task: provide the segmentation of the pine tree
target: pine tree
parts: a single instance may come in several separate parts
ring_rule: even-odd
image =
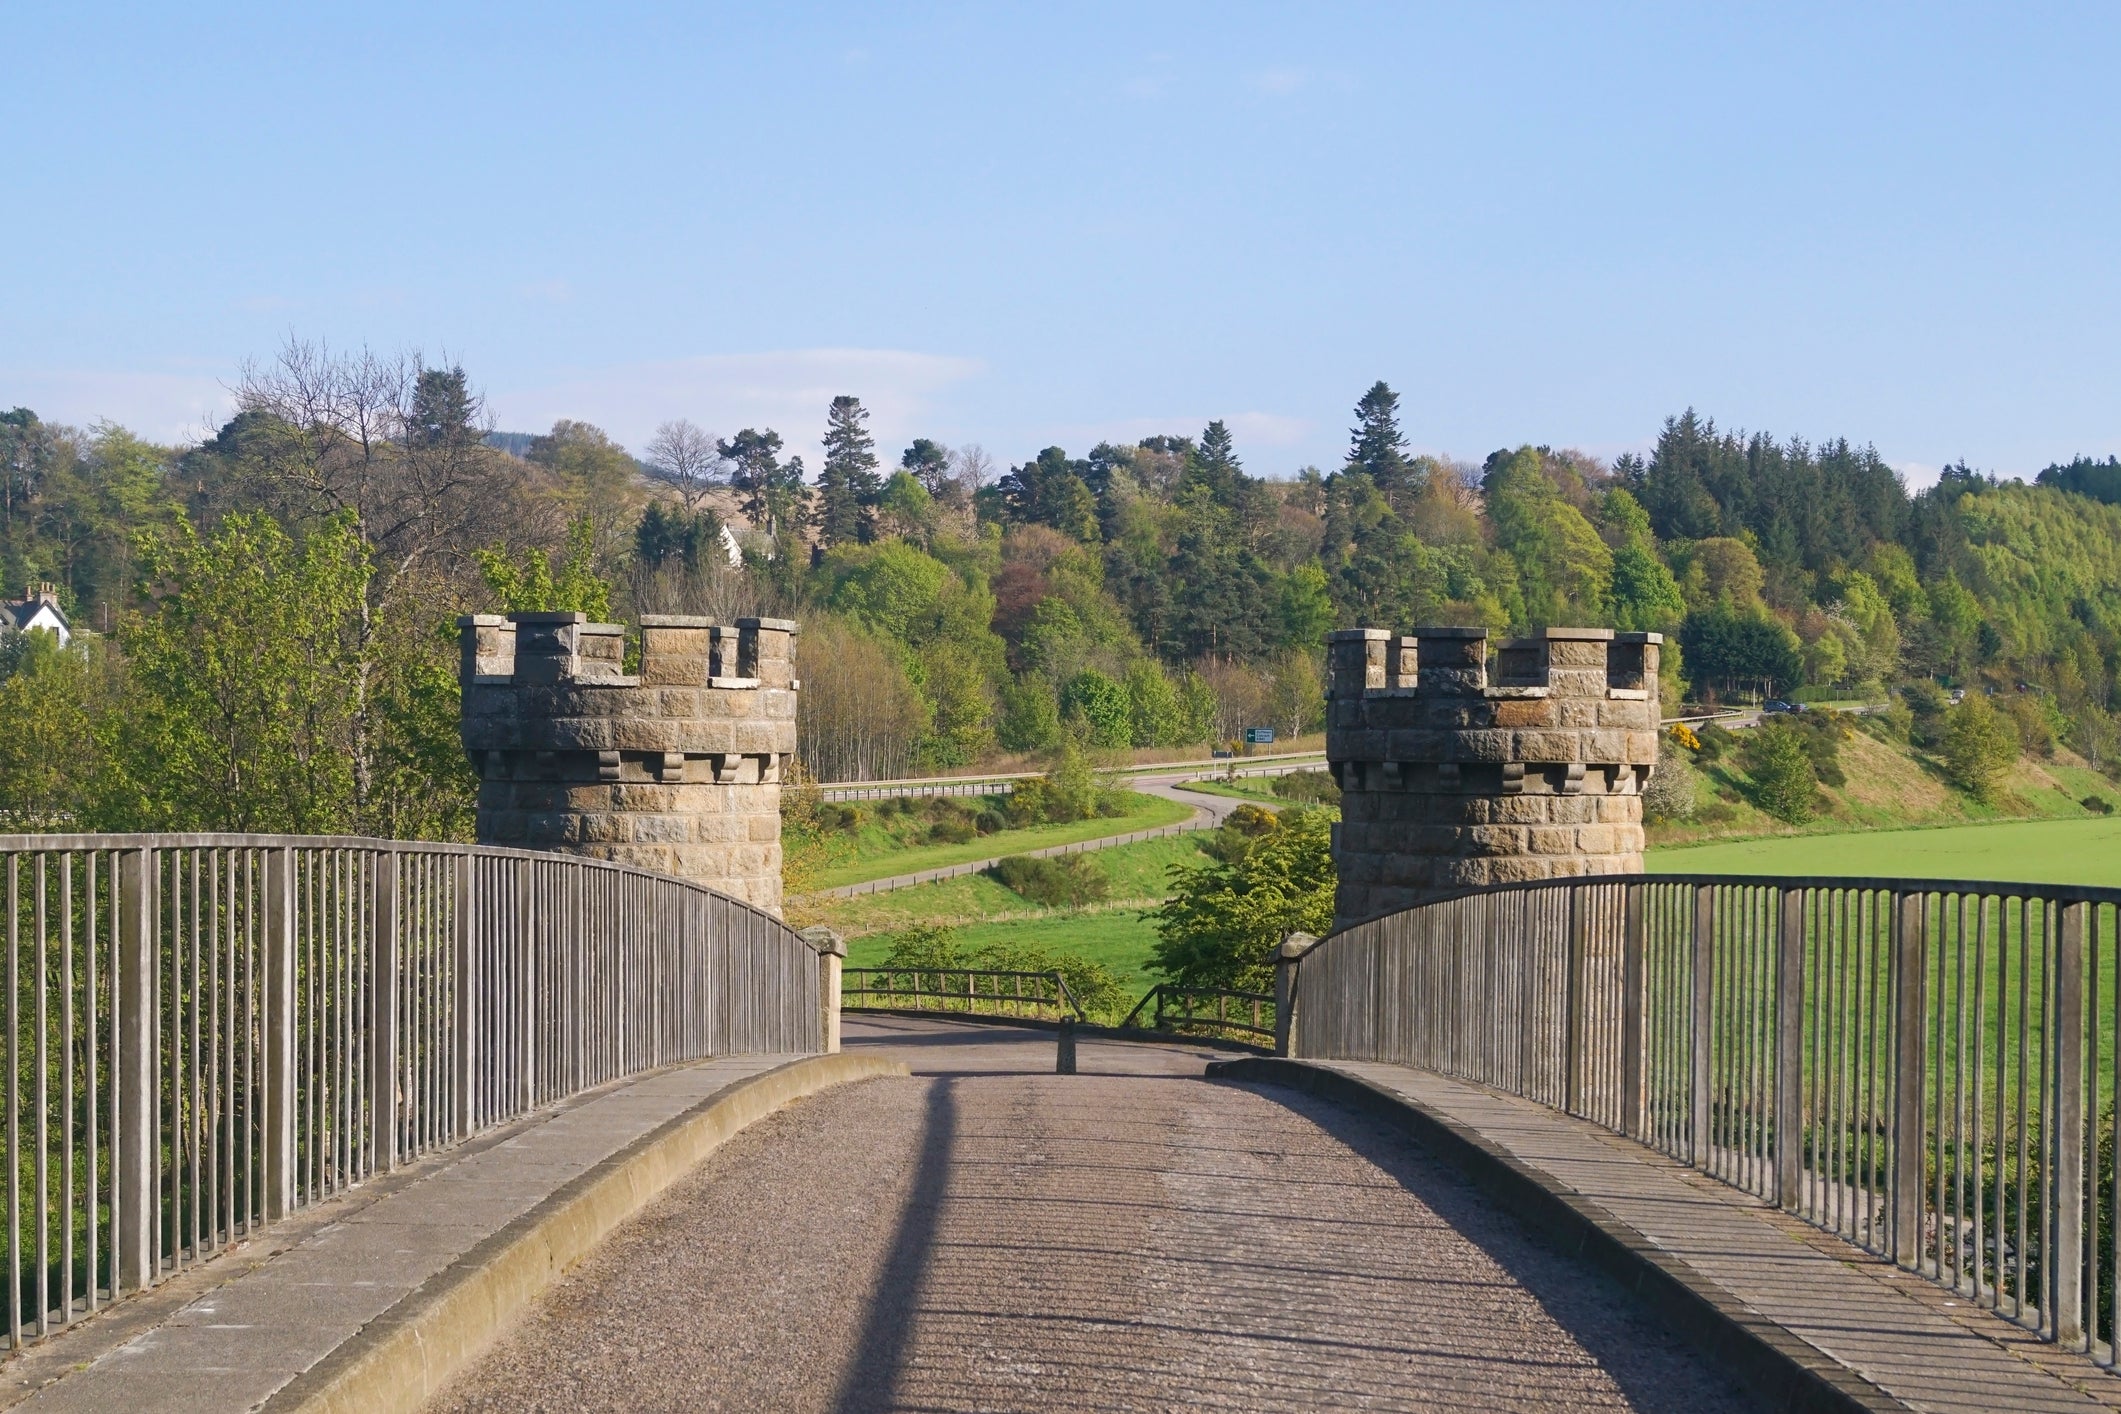
[[[917,437],[903,452],[900,464],[903,469],[913,474],[932,497],[944,495],[952,470],[951,457],[947,449],[930,439]]]
[[[716,445],[717,456],[731,464],[730,485],[739,495],[739,509],[752,526],[776,537],[803,507],[808,493],[803,483],[801,457],[792,458],[784,465],[778,457],[784,443],[775,430],[746,429]]]
[[[1351,444],[1345,470],[1367,473],[1381,490],[1390,493],[1419,490],[1417,470],[1406,454],[1406,442],[1397,422],[1398,397],[1381,379],[1357,402],[1358,425],[1351,430]]]
[[[825,457],[819,474],[816,519],[820,542],[826,547],[873,538],[874,510],[882,491],[873,439],[865,428],[868,414],[855,396],[843,395],[834,399],[828,412],[828,426],[824,439]]]

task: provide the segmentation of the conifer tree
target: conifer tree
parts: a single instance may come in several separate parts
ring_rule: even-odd
[[[1351,444],[1345,470],[1367,473],[1380,490],[1390,493],[1418,490],[1417,470],[1406,454],[1406,443],[1397,420],[1399,398],[1382,379],[1373,385],[1355,406],[1359,424],[1351,430]]]
[[[818,481],[816,520],[820,541],[826,547],[873,538],[874,509],[882,491],[873,439],[865,426],[868,414],[855,396],[843,395],[834,399],[828,412],[828,427],[824,439],[825,454]]]
[[[903,469],[913,474],[930,496],[944,495],[952,471],[951,456],[947,449],[929,438],[916,438],[903,452],[900,464]]]
[[[753,526],[777,538],[787,521],[802,508],[808,492],[802,481],[802,458],[793,457],[784,465],[778,457],[784,443],[776,431],[745,428],[732,438],[717,442],[717,455],[731,465],[730,485],[739,495],[739,510]]]

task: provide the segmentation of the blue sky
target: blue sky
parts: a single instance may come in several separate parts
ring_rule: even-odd
[[[1871,442],[1916,480],[1952,459],[2023,475],[2056,458],[2121,451],[2115,63],[2121,26],[2115,7],[1179,5],[928,6],[359,5],[13,6],[0,104],[11,192],[0,228],[0,403],[174,438],[210,425],[242,363],[292,334],[460,360],[512,430],[581,416],[638,448],[661,419],[683,415],[722,433],[761,422],[812,445],[832,394],[863,396],[888,450],[916,435],[984,444],[999,461],[1228,419],[1255,474],[1338,463],[1355,397],[1380,376],[1396,387],[1415,444],[1466,458],[1529,440],[1611,453],[1647,444],[1664,417],[1691,404],[1726,425]]]

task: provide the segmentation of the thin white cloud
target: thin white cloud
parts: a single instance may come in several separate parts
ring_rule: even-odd
[[[1283,96],[1295,93],[1309,84],[1313,77],[1310,70],[1302,68],[1271,68],[1252,77],[1253,86],[1262,92],[1277,96]]]
[[[924,433],[920,423],[938,394],[983,372],[983,365],[976,359],[889,349],[806,349],[744,354],[720,354],[586,370],[562,380],[531,388],[489,390],[489,404],[499,425],[507,430],[543,431],[561,417],[593,422],[636,452],[650,441],[658,424],[682,416],[725,437],[743,427],[772,427],[814,472],[826,413],[833,397],[849,393],[862,399],[882,456],[897,441]]]
[[[140,436],[162,443],[187,443],[211,435],[234,411],[229,389],[217,378],[194,374],[103,370],[11,370],[0,370],[0,405],[30,407],[45,421],[86,426],[102,419],[117,423]]]
[[[1912,461],[1889,461],[1888,465],[1905,479],[1911,490],[1919,490],[1935,484],[1939,480],[1941,473],[1940,467]]]
[[[1312,424],[1306,419],[1250,410],[1225,419],[1240,442],[1254,442],[1276,448],[1295,445],[1309,433]]]

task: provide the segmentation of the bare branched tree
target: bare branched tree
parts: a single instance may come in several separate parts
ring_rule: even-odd
[[[728,464],[718,451],[717,438],[685,418],[662,423],[648,447],[645,463],[651,474],[677,491],[688,514],[695,512],[710,492],[727,483]]]
[[[371,819],[378,747],[371,701],[378,667],[389,655],[430,639],[430,622],[462,606],[472,550],[501,537],[520,478],[513,460],[485,445],[485,408],[460,367],[430,368],[416,352],[387,357],[367,349],[340,355],[324,344],[291,339],[270,363],[246,365],[234,392],[240,414],[212,445],[234,483],[294,528],[345,515],[369,554],[356,634],[352,754],[357,813]]]

